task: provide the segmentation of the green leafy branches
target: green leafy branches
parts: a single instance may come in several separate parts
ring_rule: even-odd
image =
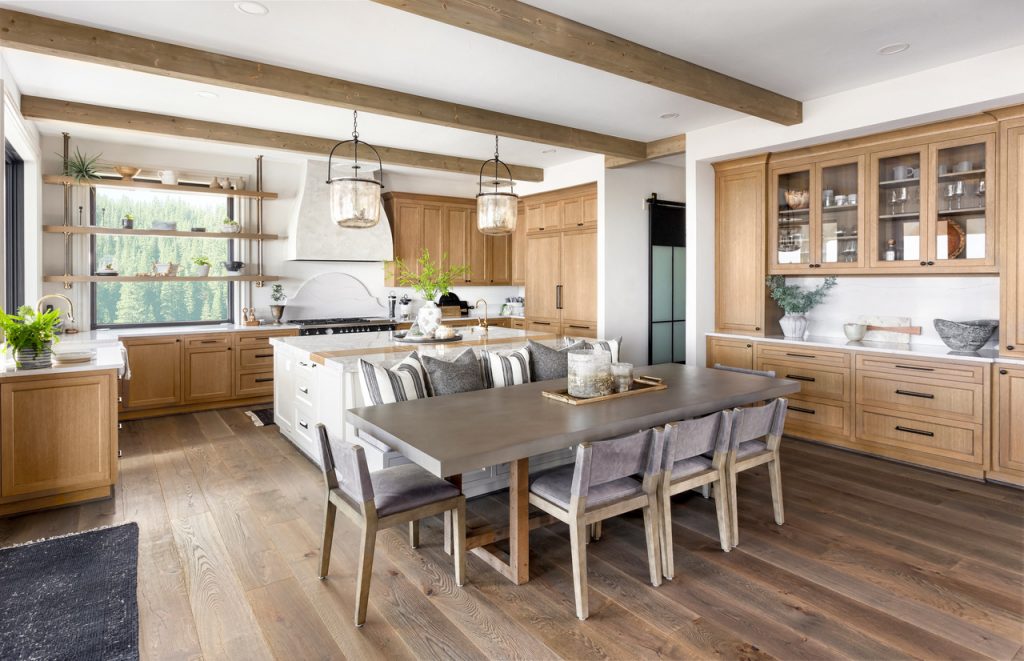
[[[804,314],[822,302],[830,289],[836,286],[838,279],[834,276],[828,276],[821,285],[810,291],[806,291],[795,285],[787,285],[783,276],[769,276],[766,280],[770,295],[787,314]]]
[[[446,269],[442,269],[439,264],[432,261],[428,250],[424,248],[422,256],[417,260],[419,267],[419,273],[412,271],[400,260],[395,261],[398,272],[398,281],[401,286],[411,287],[422,296],[425,300],[432,301],[440,294],[448,294],[456,277],[467,275],[470,271],[469,266],[464,264]],[[441,263],[448,258],[446,253],[441,257]]]
[[[286,296],[283,289],[283,285],[278,283],[272,285],[271,297],[272,301],[276,304],[283,304],[287,297]]]
[[[58,340],[55,330],[62,314],[59,309],[54,309],[44,313],[38,313],[29,306],[21,306],[18,311],[18,315],[9,315],[4,312],[0,311],[0,330],[4,335],[4,351],[12,350],[16,352],[30,347],[38,351],[42,351],[48,343]]]

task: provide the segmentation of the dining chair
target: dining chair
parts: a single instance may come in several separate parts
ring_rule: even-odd
[[[714,369],[754,375],[764,376],[772,378],[776,378],[776,374],[774,370],[759,370],[736,367],[724,365],[719,363],[714,363]]]
[[[655,430],[655,434],[662,434],[664,438],[664,458],[659,486],[659,498],[662,522],[660,526],[663,576],[670,581],[674,576],[671,496],[699,487],[712,485],[721,547],[727,553],[731,548],[730,540],[731,524],[726,470],[729,452],[731,414],[719,412],[700,418],[686,420],[666,425],[663,430]]]
[[[575,464],[554,469],[537,477],[530,486],[529,503],[569,525],[577,618],[584,620],[589,616],[586,549],[588,526],[608,518],[639,509],[643,512],[651,585],[658,586],[661,582],[657,489],[662,457],[662,438],[647,430],[618,438],[590,443],[582,443],[577,447]],[[637,475],[642,475],[642,480],[635,479]]]
[[[466,562],[465,541],[465,497],[457,487],[413,464],[405,464],[370,473],[362,446],[338,442],[340,463],[336,463],[325,425],[318,423],[321,463],[326,485],[326,508],[318,578],[324,580],[328,574],[336,515],[339,508],[361,527],[360,563],[357,575],[355,625],[361,628],[365,621],[377,530],[408,523],[411,545],[418,545],[418,521],[424,517],[451,512],[455,531],[455,578],[457,585],[462,586],[465,581]]]
[[[730,437],[726,472],[731,521],[730,542],[734,548],[738,543],[737,477],[739,473],[764,464],[768,465],[771,494],[775,520],[778,525],[784,525],[784,516],[780,461],[780,448],[788,403],[785,398],[777,398],[764,405],[734,409],[724,414],[729,417]]]

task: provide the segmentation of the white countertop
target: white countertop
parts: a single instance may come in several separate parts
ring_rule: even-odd
[[[101,342],[92,344],[84,342],[76,343],[64,350],[82,350],[91,349],[96,351],[96,357],[88,363],[79,363],[56,367],[26,370],[15,370],[13,356],[3,356],[0,360],[0,376],[6,377],[23,376],[38,376],[111,369],[123,370],[125,366],[122,345],[116,341],[112,343]],[[63,342],[58,342],[54,347],[54,353],[60,353]]]
[[[60,344],[66,345],[83,343],[90,344],[108,344],[117,343],[120,338],[132,337],[201,334],[229,332],[256,332],[268,330],[298,329],[297,325],[284,323],[280,325],[266,324],[259,326],[249,326],[229,323],[225,324],[195,325],[168,326],[136,328],[112,329],[102,329],[62,335]]]
[[[759,342],[766,342],[839,349],[910,356],[924,358],[940,358],[989,363],[1024,364],[1024,360],[1000,357],[997,350],[985,349],[972,353],[954,352],[944,345],[920,344],[907,344],[863,341],[855,342],[843,338],[819,336],[808,336],[801,340],[787,339],[780,335],[762,337],[728,333],[713,332],[706,335],[713,337],[733,338]]]

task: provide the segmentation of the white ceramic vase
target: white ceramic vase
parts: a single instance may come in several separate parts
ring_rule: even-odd
[[[196,265],[196,271],[195,276],[200,277],[209,277],[210,265]]]
[[[424,335],[431,336],[441,323],[442,317],[442,310],[432,301],[426,301],[418,312],[417,319],[418,326]]]
[[[781,327],[785,338],[794,339],[803,339],[807,328],[808,320],[804,315],[791,314],[787,313],[779,321]]]

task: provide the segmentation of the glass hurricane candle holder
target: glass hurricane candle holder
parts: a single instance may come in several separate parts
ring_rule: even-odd
[[[611,354],[607,352],[598,350],[577,350],[568,352],[568,392],[570,396],[580,398],[590,398],[612,394],[613,389],[613,379],[611,373]]]
[[[610,369],[612,377],[614,381],[615,391],[619,393],[630,391],[633,380],[633,364],[622,362],[611,363]]]

